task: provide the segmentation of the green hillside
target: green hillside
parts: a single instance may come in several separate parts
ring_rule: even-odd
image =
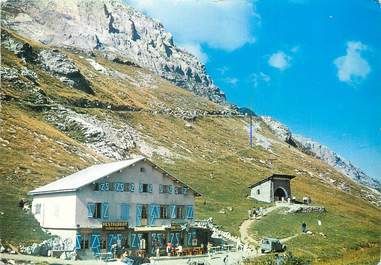
[[[113,160],[94,148],[86,131],[73,122],[60,126],[66,119],[58,115],[60,107],[70,111],[78,117],[109,124],[113,130],[121,129],[134,135],[135,144],[127,149],[126,153],[150,155],[152,160],[178,177],[203,194],[196,202],[196,218],[213,217],[215,222],[224,229],[238,235],[238,228],[247,215],[247,210],[256,204],[247,198],[249,185],[274,172],[297,175],[291,183],[294,194],[298,199],[308,194],[316,204],[326,206],[327,212],[322,216],[296,216],[273,213],[251,228],[255,236],[272,236],[287,237],[296,232],[302,219],[312,223],[318,218],[322,219],[327,238],[309,238],[305,236],[297,237],[288,242],[289,249],[298,255],[311,257],[317,262],[337,261],[342,256],[355,257],[365,257],[354,264],[377,259],[379,246],[380,225],[380,209],[363,199],[364,189],[321,161],[307,155],[279,140],[259,118],[254,119],[258,126],[257,133],[271,141],[271,149],[266,149],[260,145],[248,146],[248,118],[240,115],[222,115],[225,108],[177,87],[139,67],[108,61],[100,54],[86,54],[75,51],[60,50],[71,58],[82,74],[90,83],[95,93],[91,95],[69,86],[59,80],[35,62],[25,62],[11,51],[1,45],[1,68],[16,69],[19,73],[26,67],[39,77],[34,82],[22,75],[17,78],[2,78],[0,150],[0,212],[0,238],[15,244],[39,240],[45,237],[32,217],[17,207],[17,203],[29,190],[93,164]],[[103,74],[90,65],[88,58],[107,68],[109,75]],[[33,47],[34,52],[48,48],[28,41]],[[233,210],[220,215],[219,210],[233,206]],[[27,41],[13,34],[12,38],[22,42]],[[340,183],[346,183],[346,190],[337,188]],[[322,179],[323,173],[335,182]],[[189,113],[198,113],[189,119]]]

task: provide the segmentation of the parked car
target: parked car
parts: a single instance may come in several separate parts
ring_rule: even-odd
[[[261,248],[261,253],[279,252],[284,251],[285,251],[286,247],[285,245],[281,243],[279,239],[271,238],[263,238],[261,241],[260,250]]]

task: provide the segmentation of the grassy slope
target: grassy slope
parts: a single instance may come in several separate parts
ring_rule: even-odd
[[[197,200],[196,211],[198,218],[212,217],[227,230],[237,235],[239,225],[246,216],[248,208],[254,206],[254,202],[245,198],[249,192],[247,186],[271,173],[268,163],[269,158],[273,161],[273,171],[294,174],[296,168],[305,170],[292,181],[293,192],[299,198],[304,195],[310,195],[316,203],[324,205],[329,212],[321,217],[327,238],[325,240],[305,237],[296,238],[289,243],[291,249],[302,255],[317,255],[325,260],[329,259],[333,261],[344,252],[349,256],[364,253],[358,246],[371,246],[366,252],[375,257],[374,247],[378,247],[379,223],[379,210],[356,196],[360,188],[355,183],[350,184],[352,194],[342,192],[315,178],[321,173],[327,173],[332,178],[342,183],[344,177],[325,164],[279,142],[273,144],[274,155],[260,147],[248,148],[247,121],[242,117],[205,117],[197,119],[190,128],[185,126],[184,120],[172,116],[144,111],[134,112],[119,112],[103,109],[92,109],[76,108],[74,110],[89,114],[100,119],[112,119],[115,126],[128,123],[148,139],[153,146],[164,146],[173,154],[172,163],[156,155],[152,159],[205,195]],[[2,92],[17,99],[16,101],[3,102],[1,114],[2,124],[0,152],[1,200],[0,208],[5,214],[0,216],[0,237],[17,243],[26,239],[37,240],[44,236],[38,230],[34,231],[31,227],[37,228],[36,223],[16,207],[17,202],[28,190],[89,165],[107,159],[94,153],[77,139],[70,138],[49,124],[41,113],[28,108],[26,104],[33,96],[5,81],[2,85]],[[179,107],[186,109],[209,111],[222,109],[217,105],[176,87],[142,69],[134,67],[112,63],[97,56],[95,60],[106,67],[137,80],[143,75],[150,77],[151,81],[137,85],[132,82],[100,74],[93,69],[85,59],[75,54],[69,53],[81,71],[91,82],[97,95],[88,95],[64,85],[37,66],[28,64],[27,66],[38,74],[40,87],[54,101],[70,107],[69,101],[84,99],[153,110],[163,105],[167,108],[175,109]],[[268,222],[259,222],[252,232],[258,231],[258,235],[288,236],[298,229],[302,218],[312,224],[316,223],[316,216],[281,216],[275,214],[267,216]],[[2,65],[20,68],[23,64],[20,60],[6,49],[2,49]],[[275,138],[263,123],[261,133],[275,140]],[[233,211],[226,214],[218,214],[219,209],[233,207]],[[302,252],[303,247],[310,253]]]

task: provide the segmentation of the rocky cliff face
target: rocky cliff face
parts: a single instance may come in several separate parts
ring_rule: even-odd
[[[275,120],[270,117],[266,116],[261,118],[269,127],[277,137],[283,141],[288,143],[296,147],[300,150],[307,154],[311,155],[325,162],[334,168],[341,173],[357,182],[380,191],[381,191],[381,184],[379,181],[372,178],[367,175],[360,169],[356,167],[349,161],[343,158],[339,155],[325,146],[319,143],[312,140],[299,135],[292,134],[288,127]]]
[[[22,35],[51,46],[68,47],[88,51],[100,50],[108,59],[124,61],[123,57],[127,57],[132,62],[148,69],[179,86],[218,103],[225,103],[225,95],[219,88],[215,86],[205,70],[205,66],[198,61],[196,57],[176,46],[170,33],[166,32],[162,24],[125,5],[122,0],[89,0],[85,1],[75,0],[60,1],[56,0],[11,0],[2,2],[2,26],[13,30]]]

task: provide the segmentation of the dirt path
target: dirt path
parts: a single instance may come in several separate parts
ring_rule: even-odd
[[[255,219],[247,219],[240,225],[239,229],[241,237],[240,237],[242,242],[246,244],[257,246],[259,245],[259,242],[255,240],[255,239],[251,237],[249,232],[251,225],[257,220]],[[276,205],[265,209],[264,210],[263,214],[264,216],[278,208],[282,207],[284,206]]]

